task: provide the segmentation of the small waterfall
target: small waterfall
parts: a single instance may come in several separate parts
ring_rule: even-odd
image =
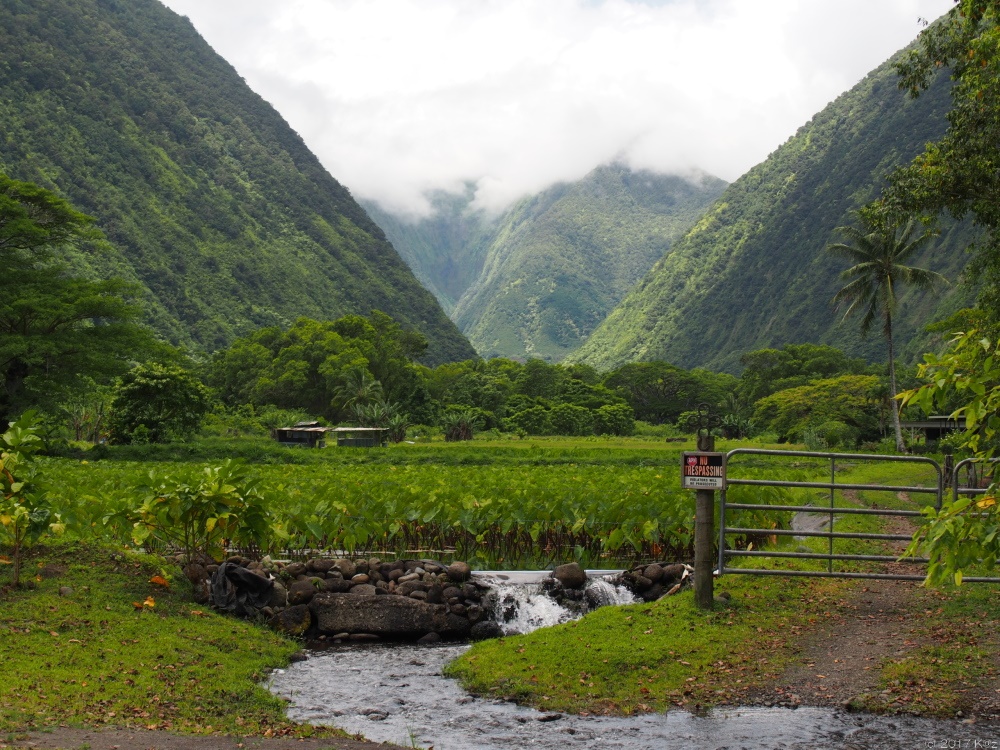
[[[586,613],[603,606],[633,603],[638,601],[628,588],[613,583],[605,578],[591,578],[583,590],[564,589],[551,584],[555,579],[545,579],[539,582],[526,583],[488,577],[485,581],[491,589],[483,601],[505,635],[522,634],[544,627],[559,624],[580,618]]]
[[[593,610],[594,609],[604,606],[631,604],[641,600],[634,595],[631,590],[622,585],[613,583],[606,578],[591,579],[585,590],[585,595]]]

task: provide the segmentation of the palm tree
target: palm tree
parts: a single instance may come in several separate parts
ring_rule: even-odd
[[[828,251],[855,264],[841,274],[841,278],[849,282],[835,296],[833,301],[838,304],[848,303],[844,318],[862,309],[861,334],[865,337],[878,319],[887,342],[891,402],[897,452],[905,452],[900,424],[894,361],[893,318],[897,308],[897,285],[909,284],[919,288],[928,288],[939,282],[948,283],[944,277],[933,271],[902,265],[934,235],[929,229],[913,239],[918,225],[912,218],[900,232],[899,224],[861,212],[859,216],[862,227],[844,226],[837,229],[852,244],[836,243],[828,246]]]
[[[333,395],[335,400],[339,400],[342,404],[344,409],[351,409],[358,406],[365,406],[381,398],[383,394],[382,385],[366,368],[353,368],[345,375],[343,384],[336,388]]]

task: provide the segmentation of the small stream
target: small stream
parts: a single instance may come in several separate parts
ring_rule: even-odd
[[[968,749],[1000,747],[999,727],[908,717],[886,717],[849,713],[827,708],[748,708],[720,709],[698,716],[681,710],[630,717],[586,717],[542,712],[510,703],[474,698],[441,674],[442,667],[470,647],[464,644],[443,646],[387,645],[360,647],[341,647],[321,652],[272,675],[270,690],[290,701],[288,715],[293,721],[333,725],[376,741],[437,750],[501,750],[525,747],[558,750],[575,748],[703,750],[781,748],[785,750],[914,750],[918,748]]]
[[[777,748],[784,750],[881,750],[1000,748],[1000,727],[955,721],[856,714],[828,708],[729,708],[696,715],[681,710],[628,717],[601,717],[548,713],[506,702],[473,697],[441,673],[444,665],[468,650],[469,644],[419,646],[410,643],[360,646],[333,646],[270,676],[269,689],[289,701],[288,717],[294,721],[332,725],[375,741],[438,750],[500,750],[526,747],[556,750],[576,748],[722,750]],[[598,606],[631,602],[631,593],[602,581],[593,579],[584,598],[565,609],[540,592],[535,575],[514,573],[493,578],[497,620],[504,633],[524,632],[573,619]]]

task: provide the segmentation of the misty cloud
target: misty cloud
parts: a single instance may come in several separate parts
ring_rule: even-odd
[[[618,158],[638,168],[680,173],[703,170],[731,181],[763,159],[815,113],[918,34],[918,17],[933,19],[953,6],[951,0],[674,0],[657,2],[630,0],[352,0],[164,0],[169,7],[189,17],[204,37],[290,122],[333,175],[360,197],[377,200],[389,210],[420,215],[430,210],[424,194],[431,189],[459,190],[467,180],[477,184],[477,203],[493,210],[560,180],[576,180],[599,164]]]

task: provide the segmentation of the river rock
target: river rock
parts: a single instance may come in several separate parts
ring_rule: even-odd
[[[653,583],[657,583],[663,578],[664,572],[662,567],[654,563],[645,567],[642,572],[642,575]]]
[[[334,561],[330,559],[320,559],[322,558],[312,560],[313,568],[317,573],[328,573],[334,566]]]
[[[499,624],[493,620],[486,620],[473,624],[469,632],[469,640],[483,640],[502,636],[503,632]]]
[[[426,600],[428,603],[439,604],[444,602],[443,594],[443,587],[439,584],[435,583],[430,585],[429,585],[426,591]]]
[[[282,571],[287,578],[294,579],[306,572],[306,567],[304,563],[298,562],[287,564]]]
[[[425,591],[430,587],[422,581],[412,580],[401,584],[400,585],[397,581],[396,592],[403,596],[408,596],[415,591]]]
[[[663,566],[664,579],[675,581],[680,581],[684,576],[687,570],[686,565],[679,563],[675,563],[667,566]]]
[[[293,605],[308,604],[317,592],[317,588],[312,577],[307,579],[293,582],[288,588],[287,599],[288,604]]]
[[[462,588],[462,596],[467,600],[480,602],[481,594],[479,588],[472,584],[466,583]]]
[[[380,592],[374,585],[368,584],[359,584],[352,586],[349,592],[351,596],[370,597],[374,597]]]
[[[336,577],[329,577],[324,580],[323,590],[328,592],[345,593],[351,590],[351,582],[342,578]]]
[[[275,580],[272,587],[271,594],[266,606],[274,608],[279,608],[287,606],[287,589],[277,580]]]
[[[368,584],[371,580],[369,575],[361,573],[358,573],[351,578],[352,584]]]
[[[193,584],[193,598],[196,603],[202,605],[210,603],[211,597],[211,590],[209,580],[206,579]]]
[[[565,588],[581,588],[587,583],[587,577],[585,572],[578,563],[573,562],[566,564],[557,566],[553,572],[553,577],[560,581]]]
[[[315,597],[310,605],[320,632],[329,634],[342,632],[374,634],[383,637],[404,637],[416,638],[433,631],[445,637],[461,637],[469,633],[470,624],[467,619],[448,612],[446,606],[424,603],[408,597],[395,596],[359,597],[353,594],[320,593]]]
[[[660,583],[651,584],[647,589],[640,594],[640,595],[645,602],[652,602],[657,600],[662,597],[665,592],[664,585]]]
[[[635,575],[633,579],[633,584],[636,591],[641,592],[645,591],[653,585],[653,581],[643,575]]]
[[[467,581],[471,575],[471,568],[466,562],[460,561],[455,561],[449,565],[446,572],[448,576],[452,581],[459,582]]]
[[[183,568],[183,573],[188,580],[193,584],[197,584],[202,581],[207,579],[210,577],[205,566],[200,563],[195,562],[187,565]]]
[[[474,624],[479,622],[484,618],[486,613],[484,609],[478,605],[472,605],[467,608],[465,613],[470,622]]]
[[[442,595],[445,600],[448,600],[462,596],[462,589],[454,586],[449,586],[443,589]]]
[[[309,606],[304,604],[286,608],[271,619],[268,624],[273,630],[292,636],[301,636],[312,626],[312,615]]]
[[[334,566],[342,575],[346,579],[350,579],[358,572],[355,565],[352,561],[344,559],[333,560]]]

